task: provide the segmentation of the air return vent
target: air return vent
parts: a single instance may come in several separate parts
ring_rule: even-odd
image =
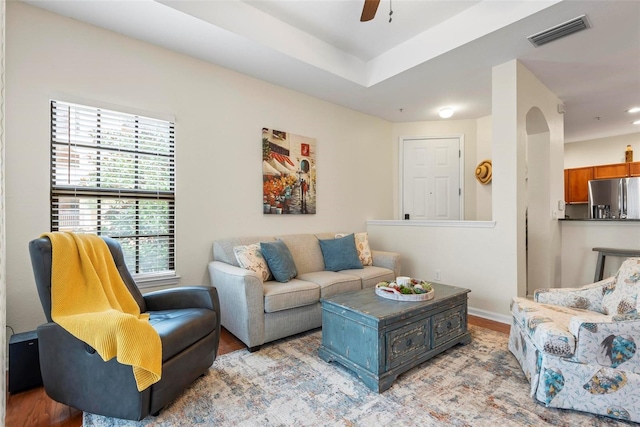
[[[528,37],[527,39],[536,47],[538,47],[542,45],[585,29],[590,28],[590,24],[585,14],[578,17]]]

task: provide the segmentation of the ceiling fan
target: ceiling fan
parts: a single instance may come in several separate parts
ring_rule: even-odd
[[[360,20],[362,22],[370,21],[374,18],[378,7],[381,0],[364,0],[364,4],[363,9]]]

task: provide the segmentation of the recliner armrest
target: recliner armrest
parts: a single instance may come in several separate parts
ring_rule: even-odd
[[[148,310],[152,311],[191,308],[207,308],[211,310],[219,312],[219,301],[216,287],[204,286],[193,286],[191,287],[179,287],[151,292],[143,295]]]

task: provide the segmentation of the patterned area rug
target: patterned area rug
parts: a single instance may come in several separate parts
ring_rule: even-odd
[[[608,418],[572,411],[543,407],[528,395],[528,384],[516,360],[507,348],[507,335],[470,325],[473,341],[465,346],[459,345],[401,375],[387,391],[377,394],[366,388],[354,374],[337,363],[326,363],[316,355],[321,341],[321,331],[315,331],[266,345],[255,354],[242,350],[221,356],[217,359],[207,375],[199,379],[177,400],[163,410],[158,417],[150,416],[138,423],[84,413],[84,426],[249,426],[501,426],[600,426],[629,425]]]

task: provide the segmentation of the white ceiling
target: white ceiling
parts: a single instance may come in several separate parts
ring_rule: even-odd
[[[491,67],[517,58],[561,99],[565,106],[565,141],[570,142],[640,132],[640,126],[630,124],[640,118],[624,112],[632,106],[640,106],[640,0],[526,0],[520,1],[392,0],[393,20],[389,23],[390,1],[382,0],[374,20],[364,23],[359,21],[364,0],[208,0],[141,0],[127,1],[105,0],[66,1],[50,0],[23,0],[30,4],[207,61],[344,106],[395,122],[438,120],[437,111],[443,106],[454,106],[456,113],[452,119],[476,118],[491,115]],[[585,14],[593,27],[537,48],[532,46],[525,37]]]
[[[470,1],[418,1],[396,0],[393,4],[394,11],[392,25],[388,21],[390,8],[388,0],[381,1],[375,19],[365,23],[358,22],[363,6],[364,0],[341,1],[335,0],[298,1],[244,0],[244,2],[298,29],[306,32],[341,50],[351,54],[364,61],[368,61],[413,37],[449,19],[480,2],[480,0]]]

